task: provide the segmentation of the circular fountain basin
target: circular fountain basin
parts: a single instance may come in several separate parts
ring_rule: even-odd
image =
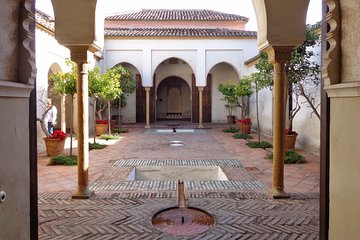
[[[172,235],[186,236],[199,234],[205,232],[213,226],[215,222],[214,218],[208,213],[205,211],[200,209],[188,207],[176,207],[172,208],[166,209],[155,214],[152,219],[152,224],[159,230],[165,233]]]

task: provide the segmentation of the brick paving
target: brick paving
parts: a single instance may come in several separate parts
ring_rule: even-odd
[[[300,151],[306,157],[307,163],[298,165],[285,165],[285,190],[290,193],[292,198],[288,200],[274,200],[267,197],[266,192],[271,185],[272,175],[272,162],[265,157],[272,150],[252,149],[245,145],[246,140],[233,139],[231,134],[221,132],[223,126],[211,125],[199,134],[145,134],[142,125],[129,126],[129,133],[123,134],[120,140],[105,142],[110,145],[102,150],[90,150],[90,186],[96,193],[88,200],[71,200],[71,194],[77,187],[77,166],[47,166],[49,159],[43,155],[39,156],[38,168],[39,190],[39,239],[46,239],[318,239],[319,155]],[[216,165],[221,167],[229,181],[184,181],[190,206],[204,209],[215,217],[216,224],[205,233],[189,237],[180,237],[170,236],[159,231],[151,225],[151,218],[157,212],[165,208],[176,206],[176,181],[128,181],[127,177],[133,168],[140,165],[169,166],[177,165],[186,166],[195,166]],[[170,145],[171,141],[181,141],[185,144],[179,148]],[[163,129],[168,126],[156,126]],[[271,141],[270,137],[264,139]]]

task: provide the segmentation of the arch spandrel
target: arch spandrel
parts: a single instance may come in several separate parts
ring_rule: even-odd
[[[55,37],[59,43],[65,46],[88,46],[90,50],[97,51],[102,48],[104,35],[102,26],[95,26],[104,20],[104,13],[101,12],[101,7],[97,7],[101,1],[93,0],[79,0],[75,1],[71,0],[52,0],[55,18],[55,23],[56,27],[55,32]]]
[[[258,28],[258,44],[260,51],[271,46],[289,46],[296,47],[304,42],[306,34],[306,18],[308,6],[310,0],[298,0],[294,1],[282,0],[252,0],[255,11],[256,12]]]

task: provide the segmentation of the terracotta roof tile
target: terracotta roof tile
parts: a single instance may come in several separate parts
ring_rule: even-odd
[[[159,21],[242,21],[247,22],[248,18],[241,16],[233,14],[224,13],[211,10],[199,9],[142,9],[137,11],[129,12],[119,13],[107,16],[105,20],[125,20],[129,21],[134,20]]]
[[[223,28],[213,28],[215,29],[207,28],[105,28],[105,36],[108,37],[256,37],[258,33],[254,31],[236,30],[229,29]]]

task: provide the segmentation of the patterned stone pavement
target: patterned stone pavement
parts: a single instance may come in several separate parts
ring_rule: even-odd
[[[107,142],[110,146],[102,150],[90,151],[90,188],[96,192],[89,200],[71,200],[71,194],[76,188],[76,167],[46,166],[48,158],[39,156],[39,239],[318,239],[319,164],[318,155],[302,152],[308,159],[306,165],[285,165],[285,190],[291,193],[291,200],[274,200],[267,197],[266,190],[271,186],[272,164],[266,157],[269,152],[261,149],[250,149],[245,145],[246,141],[233,139],[230,134],[223,133],[220,127],[213,127],[200,133],[178,134],[145,134],[142,127],[134,127],[118,141]],[[189,181],[185,179],[185,184],[189,205],[209,212],[215,219],[215,225],[204,233],[193,236],[171,236],[157,230],[151,223],[152,216],[161,209],[177,206],[176,181],[169,180],[157,181],[128,181],[127,177],[134,167],[143,165],[150,166],[198,166],[215,165],[221,167],[229,181]],[[185,144],[179,148],[170,145],[171,141],[180,141]]]

